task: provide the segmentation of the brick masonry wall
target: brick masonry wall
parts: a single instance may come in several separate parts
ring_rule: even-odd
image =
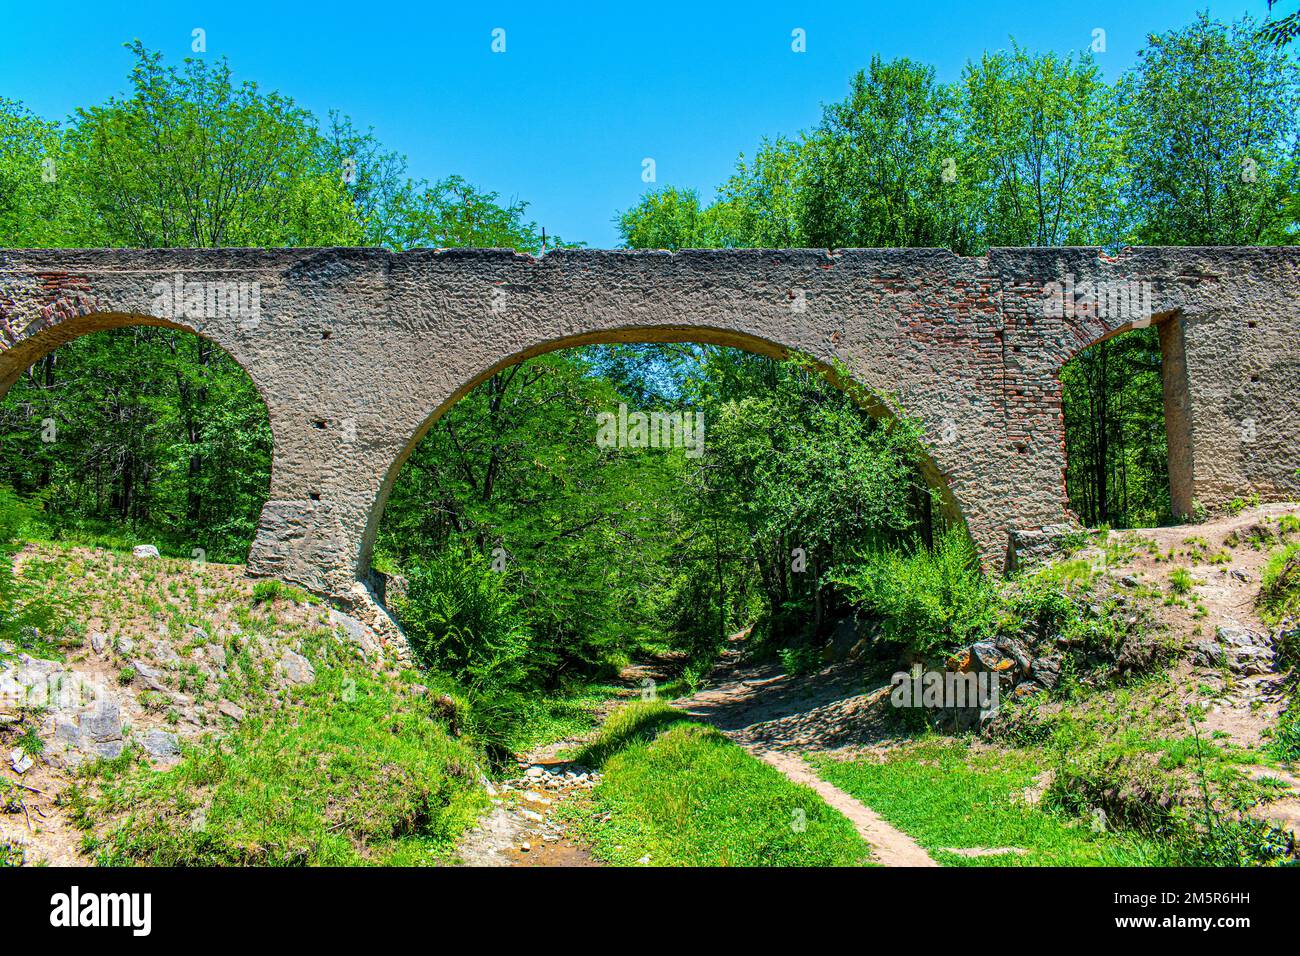
[[[0,251],[0,395],[32,363],[57,346],[89,331],[137,323],[176,326],[210,337],[247,370],[267,405],[275,444],[271,491],[248,564],[254,573],[276,574],[342,600],[356,595],[388,490],[416,441],[456,399],[503,365],[561,347],[592,342],[692,340],[770,353],[796,349],[849,376],[926,425],[929,479],[945,490],[948,512],[965,520],[991,570],[1007,565],[1010,544],[1074,522],[1066,503],[1059,373],[1064,362],[1092,343],[1146,321],[1161,322],[1166,352],[1166,403],[1178,437],[1171,460],[1179,493],[1211,509],[1236,496],[1297,497],[1300,456],[1300,249],[1164,248],[1130,250],[1111,260],[1090,249],[1013,249],[968,259],[937,250],[777,250],[653,252],[563,251],[536,258],[498,250],[58,250]],[[202,295],[223,283],[257,288],[258,315],[226,315]],[[166,302],[178,279],[198,290],[192,315]],[[1088,286],[1095,282],[1104,304],[1089,308]]]

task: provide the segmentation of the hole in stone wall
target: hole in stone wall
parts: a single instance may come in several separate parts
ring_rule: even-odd
[[[1171,523],[1168,439],[1165,416],[1162,357],[1159,328],[1153,326],[1131,330],[1085,348],[1064,366],[1060,375],[1067,458],[1065,481],[1071,509],[1090,527],[1146,527]]]

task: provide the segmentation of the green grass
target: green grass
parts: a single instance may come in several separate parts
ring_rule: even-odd
[[[426,701],[397,682],[337,666],[340,653],[323,633],[306,653],[317,663],[317,680],[297,690],[288,705],[252,714],[223,740],[208,740],[187,748],[183,759],[173,770],[153,771],[128,757],[96,768],[102,792],[92,799],[84,790],[73,798],[79,816],[90,830],[86,843],[100,864],[207,865],[414,865],[440,862],[485,804],[477,755],[430,714]]]
[[[576,755],[581,762],[600,767],[605,777],[588,799],[562,808],[574,826],[591,843],[595,856],[610,863],[629,866],[647,857],[650,866],[853,866],[868,862],[869,850],[848,820],[827,806],[811,789],[789,782],[780,772],[756,759],[715,730],[697,723],[662,702],[634,702],[613,713],[596,739]]]
[[[1028,805],[1023,796],[1043,768],[1027,751],[980,751],[961,741],[922,741],[893,752],[884,762],[817,760],[814,766],[821,776],[863,802],[923,845],[944,866],[1045,866],[1132,865],[1141,861],[1143,848],[1132,839],[1109,833],[1094,833],[1086,823]],[[1018,847],[1027,853],[965,858],[942,850]]]
[[[1171,571],[1169,577],[1169,586],[1170,590],[1173,594],[1182,595],[1189,593],[1193,587],[1194,583],[1190,573],[1186,568],[1178,567]]]
[[[1300,574],[1297,570],[1297,557],[1300,553],[1300,544],[1292,544],[1283,546],[1272,553],[1262,575],[1260,598],[1264,618],[1267,622],[1275,624],[1288,615],[1300,615]]]

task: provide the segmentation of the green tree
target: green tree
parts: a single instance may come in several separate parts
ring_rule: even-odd
[[[933,69],[905,59],[886,62],[875,56],[869,68],[854,76],[847,99],[826,107],[821,125],[808,137],[800,195],[801,236],[814,247],[946,247],[965,254],[973,249],[975,238],[969,213],[971,183],[968,171],[961,170],[957,98],[951,89],[936,82]]]
[[[1150,38],[1139,65],[1123,84],[1128,141],[1129,203],[1139,214],[1138,240],[1151,245],[1244,245],[1294,242],[1294,210],[1287,210],[1300,188],[1300,67],[1286,52],[1256,42],[1257,27],[1249,19],[1226,25],[1201,14],[1187,27]]]
[[[1124,236],[1120,200],[1122,141],[1116,122],[1117,99],[1090,56],[1031,55],[1019,47],[986,55],[966,69],[962,84],[963,165],[976,180],[983,245],[993,246],[1116,245]]]

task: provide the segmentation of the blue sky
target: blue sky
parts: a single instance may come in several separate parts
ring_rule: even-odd
[[[1107,2],[860,2],[706,4],[670,2],[604,4],[384,3],[287,3],[89,2],[42,3],[0,0],[0,93],[53,120],[124,89],[131,59],[121,44],[137,37],[174,63],[191,54],[192,29],[206,30],[207,57],[227,56],[238,77],[284,93],[320,115],[335,107],[374,130],[384,144],[408,157],[413,175],[433,179],[456,171],[485,189],[530,202],[530,214],[552,234],[604,248],[616,244],[613,214],[634,204],[643,191],[642,160],[654,158],[658,184],[698,188],[705,199],[730,172],[739,153],[750,153],[764,135],[793,134],[817,122],[821,104],[843,97],[850,76],[875,54],[912,57],[935,65],[940,79],[956,79],[967,59],[1006,45],[1010,36],[1030,49],[1067,51],[1089,46],[1095,29],[1105,30],[1107,50],[1097,57],[1109,77],[1131,65],[1146,35],[1184,24],[1201,8],[1223,19],[1265,14],[1266,0]],[[492,53],[492,30],[505,29],[506,52]],[[805,30],[806,53],[791,51],[791,32]]]

